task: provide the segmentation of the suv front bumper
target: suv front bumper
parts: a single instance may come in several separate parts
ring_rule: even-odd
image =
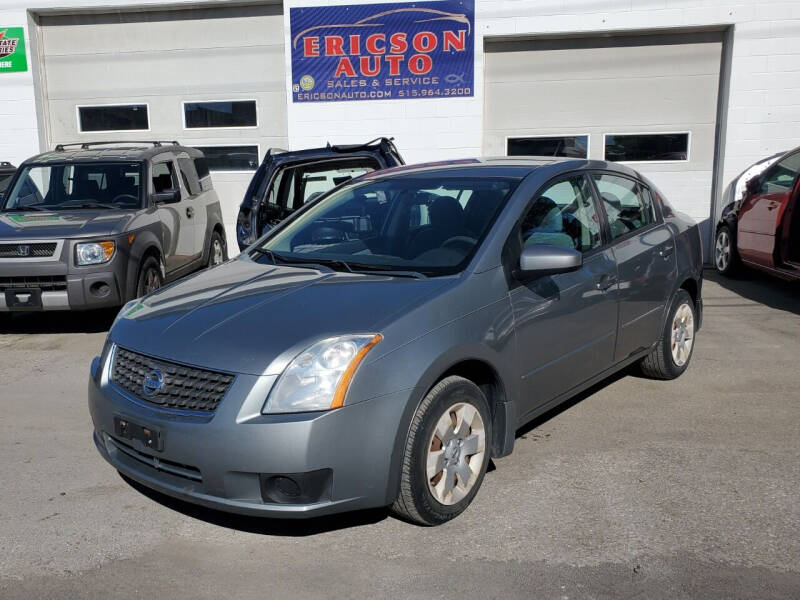
[[[83,310],[118,306],[124,303],[124,290],[127,262],[119,253],[106,264],[84,267],[71,267],[72,243],[68,240],[62,247],[59,241],[59,251],[52,257],[39,259],[25,258],[14,259],[6,258],[0,260],[0,312],[71,310]]]

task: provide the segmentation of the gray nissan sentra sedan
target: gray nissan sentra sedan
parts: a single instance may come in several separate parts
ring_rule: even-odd
[[[651,182],[625,166],[586,160],[502,159],[402,167],[355,179],[302,208],[235,259],[125,305],[91,370],[89,401],[97,449],[119,472],[155,490],[209,507],[250,515],[301,517],[386,505],[408,520],[433,526],[457,516],[471,503],[481,484],[490,458],[511,454],[518,427],[619,369],[635,363],[647,376],[671,380],[687,369],[701,318],[701,243],[697,225],[674,211]]]

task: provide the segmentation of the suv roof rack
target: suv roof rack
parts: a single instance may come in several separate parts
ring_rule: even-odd
[[[88,142],[83,142],[63,144],[57,144],[55,147],[55,151],[64,151],[66,147],[80,146],[80,149],[86,150],[93,146],[119,144],[151,144],[155,147],[160,147],[163,145],[179,145],[178,141],[158,141],[130,140],[124,140],[122,141],[110,141]]]
[[[6,161],[0,161],[0,167],[13,167],[13,166],[10,162]]]

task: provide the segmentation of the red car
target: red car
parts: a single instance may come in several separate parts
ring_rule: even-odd
[[[729,275],[742,265],[759,269],[785,279],[800,280],[800,206],[797,199],[800,194],[800,147],[761,162],[748,169],[728,187],[732,195],[736,195],[738,179],[752,175],[754,170],[757,174],[746,181],[745,189],[740,198],[736,198],[723,209],[722,216],[717,225],[714,252],[715,265],[720,274]]]

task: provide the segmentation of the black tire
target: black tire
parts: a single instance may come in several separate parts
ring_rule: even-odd
[[[725,276],[735,276],[742,266],[736,249],[735,236],[731,229],[728,225],[721,225],[717,230],[713,251],[713,258],[715,267],[718,272]],[[724,247],[727,247],[727,254],[725,254]],[[723,252],[723,256],[719,255]]]
[[[154,256],[148,256],[142,263],[139,270],[139,275],[137,280],[136,297],[141,297],[159,288],[163,285],[163,278],[159,262]]]
[[[677,378],[688,368],[694,348],[694,340],[697,318],[695,305],[691,297],[686,290],[680,289],[675,294],[670,304],[668,315],[663,328],[661,336],[655,349],[647,356],[640,361],[639,366],[642,373],[646,376],[654,379],[669,380]],[[691,344],[687,356],[682,364],[678,364],[673,356],[672,347],[672,328],[677,312],[687,304],[691,312],[692,323]]]
[[[492,436],[490,412],[487,401],[481,390],[472,382],[462,377],[450,376],[437,383],[427,394],[413,417],[407,438],[402,461],[399,495],[390,509],[402,519],[426,526],[442,524],[461,514],[469,505],[480,488],[488,466]],[[431,442],[436,443],[434,432],[439,419],[453,408],[463,404],[470,404],[481,417],[484,433],[484,445],[479,467],[472,486],[463,498],[452,504],[446,504],[439,501],[430,490],[426,463]],[[479,457],[477,453],[472,455],[464,454],[464,460],[473,460]],[[469,464],[473,474],[477,465]],[[470,438],[475,430],[469,429]],[[460,459],[460,453],[455,462]],[[445,476],[442,470],[441,477]]]
[[[220,264],[228,259],[227,251],[227,247],[224,239],[217,231],[213,231],[209,244],[207,268],[211,268]],[[219,246],[220,253],[218,257],[216,249],[217,245]],[[217,259],[221,257],[221,261]]]

